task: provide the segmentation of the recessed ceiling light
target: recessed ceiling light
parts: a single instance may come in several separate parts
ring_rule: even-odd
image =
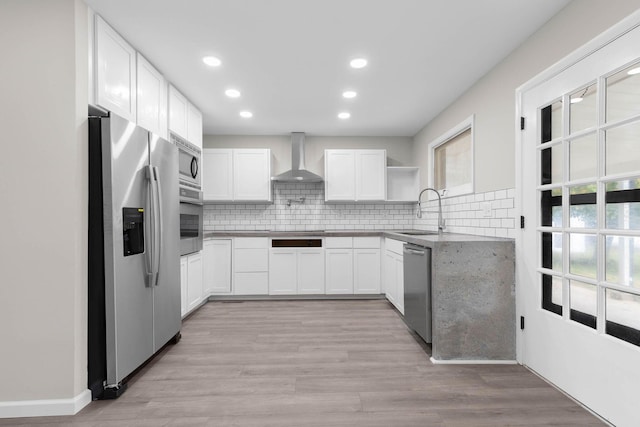
[[[212,56],[206,56],[202,58],[202,61],[207,65],[212,67],[216,67],[221,65],[221,61],[219,58]]]
[[[234,89],[228,89],[225,91],[225,95],[231,98],[235,98],[240,97],[241,93],[238,90]]]
[[[365,67],[367,64],[367,60],[363,58],[357,58],[350,61],[350,66],[357,69]]]
[[[242,117],[245,118],[249,118],[253,117],[253,116],[252,112],[248,111],[242,111],[238,114]]]
[[[342,112],[338,114],[338,118],[343,119],[349,119],[351,115],[347,112]]]
[[[358,95],[357,94],[355,91],[346,91],[344,93],[343,91],[342,97],[350,99],[350,98],[354,98]]]
[[[640,74],[640,67],[636,67],[628,71],[627,74],[630,75]]]

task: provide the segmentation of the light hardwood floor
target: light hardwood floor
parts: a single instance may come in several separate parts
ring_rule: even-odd
[[[183,323],[183,338],[177,345],[167,347],[129,383],[129,388],[118,400],[93,402],[75,416],[0,420],[0,425],[149,426],[380,426],[603,426],[601,422],[568,398],[519,365],[433,365],[429,360],[428,347],[420,343],[406,327],[399,315],[386,300],[346,301],[280,301],[210,302]]]

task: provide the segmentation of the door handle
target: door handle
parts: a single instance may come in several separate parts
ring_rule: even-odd
[[[417,250],[405,248],[404,251],[406,253],[414,254],[415,255],[424,256],[426,252]]]
[[[144,286],[151,287],[155,284],[156,278],[155,258],[156,248],[156,212],[156,186],[154,183],[154,173],[152,165],[148,165],[146,168],[146,177],[148,181],[148,206],[149,208],[147,214],[149,226],[144,228],[149,230],[148,237],[149,244],[146,245],[145,254],[146,264],[147,282]]]
[[[153,166],[156,189],[156,202],[155,213],[158,220],[155,224],[156,242],[155,257],[157,261],[155,265],[155,271],[156,276],[155,281],[155,285],[158,286],[159,267],[162,251],[162,230],[164,229],[163,224],[162,199],[162,190],[158,168]]]

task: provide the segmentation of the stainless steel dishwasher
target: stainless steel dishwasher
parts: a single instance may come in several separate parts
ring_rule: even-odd
[[[403,256],[404,282],[404,303],[405,313],[404,317],[405,323],[419,335],[426,343],[431,343],[432,339],[431,276],[431,249],[408,243],[404,245]]]

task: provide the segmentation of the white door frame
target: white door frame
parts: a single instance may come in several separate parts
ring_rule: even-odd
[[[640,10],[638,10],[578,49],[516,89],[515,130],[516,150],[515,154],[516,168],[516,189],[515,208],[518,213],[528,219],[525,228],[536,227],[535,216],[528,215],[529,213],[523,212],[522,203],[524,184],[522,175],[524,134],[520,129],[520,119],[523,115],[523,95],[528,91],[545,83],[571,67],[579,63],[590,55],[611,43],[617,39],[640,26]],[[518,229],[516,235],[516,311],[518,322],[520,324],[520,316],[525,316],[526,312],[525,298],[527,293],[524,287],[526,283],[526,255],[524,251],[523,231]],[[516,337],[517,355],[517,360],[521,365],[524,361],[525,351],[524,346],[523,331],[518,329]],[[525,123],[525,126],[533,126],[535,123]]]

